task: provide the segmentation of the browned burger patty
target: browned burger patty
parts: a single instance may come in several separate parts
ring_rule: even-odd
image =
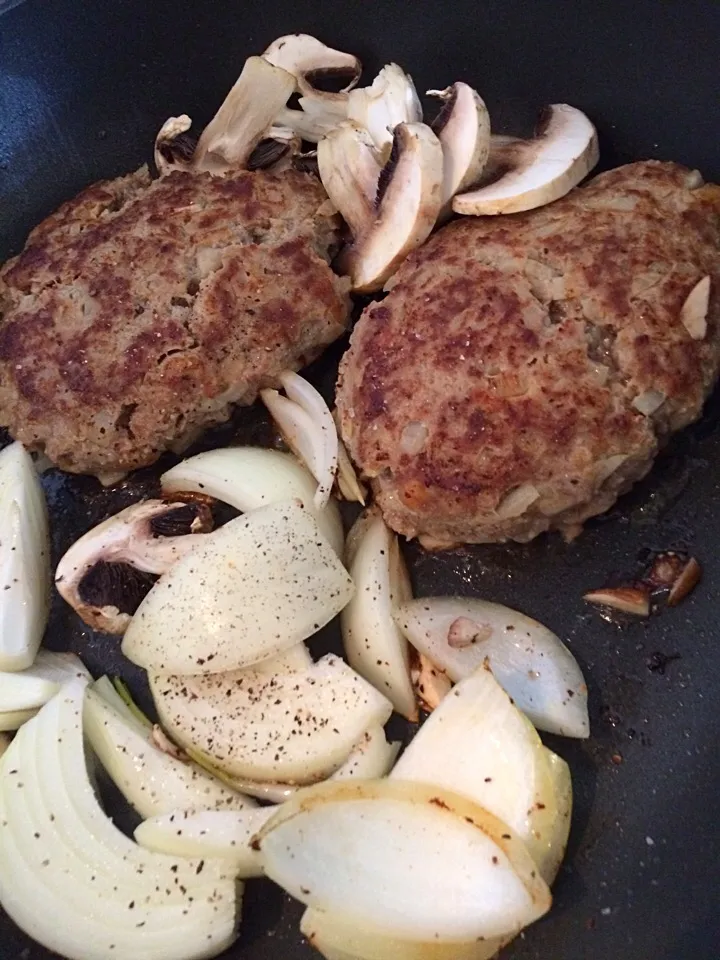
[[[531,213],[503,217],[459,220],[444,228],[401,268],[386,299],[364,310],[342,364],[337,402],[344,436],[354,460],[371,479],[387,522],[400,533],[439,545],[461,542],[525,541],[550,528],[573,535],[585,519],[606,510],[622,491],[648,472],[661,442],[671,433],[696,419],[717,375],[720,362],[720,187],[702,185],[698,174],[673,164],[646,161],[605,173],[561,201]],[[708,274],[712,279],[706,336],[693,340],[681,319],[681,308],[693,287]]]
[[[33,231],[22,254],[0,271],[0,423],[29,448],[43,450],[54,463],[69,471],[104,474],[151,464],[166,448],[181,448],[206,427],[227,419],[234,403],[252,403],[260,387],[274,384],[281,370],[302,367],[344,331],[350,313],[346,282],[334,275],[328,264],[336,243],[337,219],[328,208],[323,188],[315,177],[292,171],[279,175],[243,172],[222,178],[178,172],[151,183],[146,170],[118,180],[96,184],[65,205]]]

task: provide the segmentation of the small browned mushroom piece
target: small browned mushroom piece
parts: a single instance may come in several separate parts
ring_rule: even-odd
[[[100,631],[116,634],[123,634],[135,611],[158,577],[169,570],[174,563],[202,540],[202,534],[209,532],[213,525],[210,508],[204,503],[167,502],[159,500],[149,500],[131,506],[93,528],[76,542],[64,555],[57,567],[55,581],[58,591],[88,625]]]
[[[645,586],[621,586],[613,588],[603,588],[588,592],[584,596],[585,601],[601,606],[605,606],[618,611],[641,617],[648,617],[650,613],[650,588]]]

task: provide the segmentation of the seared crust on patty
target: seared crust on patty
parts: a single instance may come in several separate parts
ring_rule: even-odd
[[[386,299],[365,309],[342,363],[337,402],[344,436],[354,460],[371,479],[388,524],[408,537],[420,535],[429,544],[527,540],[550,528],[574,534],[583,520],[608,508],[620,493],[648,471],[659,446],[669,434],[696,419],[717,375],[720,359],[720,187],[702,186],[699,175],[675,164],[644,162],[605,173],[559,202],[529,213],[503,217],[459,219],[439,232],[401,268]],[[693,287],[708,274],[712,278],[706,337],[694,340],[681,321],[681,308]],[[650,416],[636,408],[664,399]]]
[[[54,463],[72,472],[103,473],[121,472],[152,463],[166,448],[181,448],[208,426],[228,419],[233,403],[252,403],[259,388],[274,384],[281,370],[304,366],[345,330],[349,313],[347,283],[333,273],[328,263],[336,246],[338,222],[316,177],[292,171],[279,175],[243,172],[222,178],[179,172],[153,182],[144,170],[118,180],[96,184],[59,209],[32,232],[23,252],[0,272],[0,422],[28,447],[43,450]]]

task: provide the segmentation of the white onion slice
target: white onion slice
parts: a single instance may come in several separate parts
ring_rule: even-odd
[[[288,445],[295,454],[307,467],[319,483],[314,496],[315,507],[319,509],[326,505],[330,497],[338,466],[338,439],[336,426],[329,408],[320,394],[308,381],[291,371],[285,371],[280,376],[280,382],[288,396],[284,397],[275,390],[267,389],[261,391],[261,397]]]
[[[435,941],[415,942],[390,936],[379,932],[366,924],[361,925],[347,922],[330,913],[307,908],[302,916],[300,929],[314,947],[328,960],[492,960],[507,941],[506,937],[467,941],[439,942]]]
[[[364,734],[353,748],[343,763],[328,779],[332,780],[363,779],[374,779],[386,776],[393,764],[400,750],[400,741],[388,742],[382,726],[374,725]],[[207,764],[203,759],[203,764],[232,787],[244,794],[274,804],[279,804],[290,798],[301,788],[293,784],[279,782],[251,780],[229,776]]]
[[[0,714],[34,712],[55,695],[61,685],[73,679],[81,678],[90,679],[90,675],[78,657],[71,653],[58,653],[40,649],[33,664],[24,670],[12,673],[0,672]]]
[[[15,737],[3,758],[0,777],[0,902],[9,916],[26,932],[49,949],[73,960],[110,960],[130,956],[151,960],[193,960],[216,955],[234,940],[236,933],[236,893],[230,870],[220,861],[179,860],[142,850],[115,828],[100,809],[87,776],[82,730],[84,681],[72,681]]]
[[[524,842],[538,865],[549,848],[558,811],[545,748],[533,726],[515,706],[493,676],[488,666],[484,665],[459,683],[424,723],[404,752],[392,772],[392,778],[437,785],[467,797],[509,825]]]
[[[177,742],[201,752],[210,763],[233,776],[249,779],[306,783],[328,776],[343,763],[354,746],[371,726],[384,723],[390,715],[392,704],[338,657],[328,655],[304,671],[266,676],[249,670],[202,676],[150,676],[151,689],[161,722]]]
[[[161,476],[162,494],[171,496],[183,492],[200,493],[222,501],[245,513],[262,506],[294,498],[300,499],[306,508],[312,512],[321,530],[338,554],[342,555],[343,541],[342,523],[337,504],[330,500],[323,509],[317,509],[314,504],[316,486],[311,475],[292,454],[256,447],[230,447],[202,453],[183,461]]]
[[[134,835],[137,842],[146,849],[174,856],[219,858],[231,864],[236,876],[241,879],[263,876],[262,857],[250,844],[255,835],[275,813],[274,806],[249,808],[235,811],[226,810],[176,811],[146,820],[136,828]]]
[[[194,763],[181,760],[153,744],[151,737],[152,728],[148,729],[117,705],[118,695],[114,703],[105,699],[108,694],[107,687],[100,687],[104,695],[92,688],[87,693],[84,708],[84,729],[90,745],[111,778],[130,804],[145,818],[178,810],[201,809],[216,809],[237,810],[256,806],[253,801],[232,790]]]
[[[282,652],[311,636],[341,611],[352,595],[353,583],[309,512],[296,500],[264,506],[232,521],[203,539],[202,543],[179,561],[156,583],[137,610],[121,643],[124,654],[137,664],[155,672],[176,674],[217,673],[246,667]]]
[[[59,684],[38,677],[28,676],[22,672],[16,673],[8,673],[0,672],[0,712],[19,711],[38,709],[59,691]]]
[[[25,723],[31,719],[36,715],[37,711],[33,709],[24,710],[0,712],[0,732],[12,732],[19,729]]]
[[[545,747],[557,812],[552,827],[547,848],[539,862],[540,874],[550,886],[554,881],[564,858],[570,830],[573,804],[573,796],[571,774],[567,762]]]
[[[0,528],[2,535],[0,542],[0,670],[19,671],[31,666],[39,647],[48,619],[50,596],[49,538],[47,512],[44,494],[31,457],[18,441],[0,451]]]
[[[469,675],[487,659],[497,680],[538,729],[566,736],[584,738],[590,734],[587,707],[587,688],[581,670],[571,652],[548,628],[523,614],[498,604],[473,599],[453,597],[434,597],[415,600],[401,606],[395,613],[396,621],[410,642],[456,682]],[[452,625],[461,618],[477,624],[479,640],[460,647],[450,645],[448,641]]]
[[[355,594],[341,614],[341,625],[346,657],[351,666],[391,700],[395,710],[410,721],[417,721],[418,713],[410,672],[409,651],[407,641],[393,619],[393,607],[408,598],[409,582],[396,535],[388,528],[379,512],[375,512],[370,521],[360,517],[361,531],[353,540],[353,557],[348,569],[355,585]]]
[[[547,911],[551,897],[524,845],[507,826],[471,801],[439,788],[393,780],[378,780],[355,783],[327,783],[308,789],[281,806],[257,837],[267,875],[304,904],[331,912],[346,921],[365,925],[398,938],[414,941],[455,941],[514,933]]]

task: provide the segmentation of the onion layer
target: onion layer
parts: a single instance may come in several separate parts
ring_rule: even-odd
[[[40,644],[47,623],[50,599],[49,539],[47,512],[44,494],[32,459],[18,441],[0,451],[0,528],[3,532],[0,547],[0,670],[19,671],[31,666]]]
[[[177,674],[218,673],[246,667],[284,651],[309,637],[338,614],[352,596],[353,583],[309,512],[297,501],[288,501],[261,508],[226,524],[179,561],[155,584],[138,609],[125,634],[122,647],[126,656],[137,664],[158,673]]]
[[[183,492],[193,492],[212,497],[228,504],[245,513],[257,508],[293,498],[299,499],[315,518],[319,527],[338,555],[342,555],[343,541],[342,523],[337,504],[330,500],[323,509],[317,509],[314,504],[316,486],[311,475],[291,454],[257,447],[231,447],[201,453],[184,461],[167,471],[161,478],[163,494],[171,496]]]
[[[410,642],[456,682],[469,675],[487,658],[496,678],[519,707],[539,729],[565,736],[584,738],[590,734],[587,707],[587,688],[581,671],[571,652],[549,629],[531,618],[501,605],[474,599],[450,597],[435,597],[410,601],[395,612],[396,621]]]

